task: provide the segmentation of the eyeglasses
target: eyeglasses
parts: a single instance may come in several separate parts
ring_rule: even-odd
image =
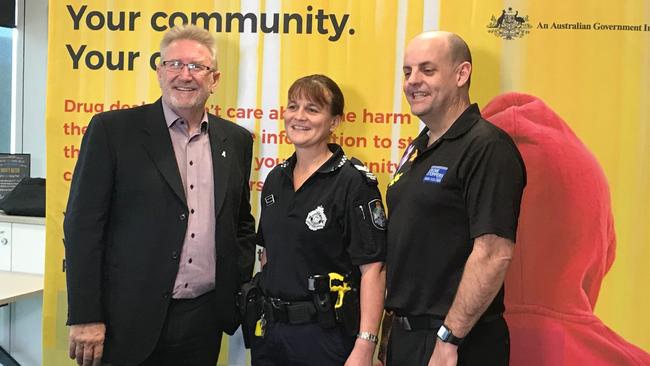
[[[168,71],[176,73],[180,73],[185,66],[188,70],[191,74],[198,74],[202,72],[207,71],[214,70],[213,68],[201,64],[189,63],[184,63],[178,60],[171,60],[169,61],[162,61],[161,65]]]

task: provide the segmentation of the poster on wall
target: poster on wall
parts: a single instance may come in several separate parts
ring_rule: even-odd
[[[48,45],[47,148],[48,167],[46,275],[44,299],[43,358],[46,365],[63,365],[67,359],[67,299],[65,273],[62,269],[64,255],[62,222],[75,164],[79,156],[81,141],[94,114],[133,107],[155,102],[161,95],[155,69],[159,60],[159,43],[164,33],[176,24],[193,23],[211,32],[217,40],[218,65],[221,76],[215,92],[207,101],[207,111],[248,129],[254,140],[249,186],[254,215],[258,216],[261,191],[268,172],[291,155],[294,150],[286,135],[282,115],[287,105],[287,91],[292,82],[300,77],[312,74],[325,74],[337,82],[345,95],[345,118],[332,137],[332,141],[341,145],[347,156],[360,159],[376,174],[383,190],[394,172],[402,151],[419,129],[419,122],[410,112],[401,92],[401,71],[398,64],[406,38],[422,29],[424,19],[436,19],[437,5],[431,6],[429,1],[412,1],[407,4],[393,1],[239,1],[150,2],[134,1],[70,1],[50,3]],[[238,337],[224,337],[219,365],[247,364],[249,358]]]
[[[0,202],[9,193],[13,190],[16,185],[24,178],[30,177],[30,154],[14,154],[0,153]]]

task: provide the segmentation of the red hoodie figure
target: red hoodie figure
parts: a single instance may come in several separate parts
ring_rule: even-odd
[[[565,122],[538,98],[524,94],[510,93],[496,97],[481,111],[484,117],[511,135],[523,157],[527,168],[528,182],[522,201],[515,254],[505,281],[506,318],[511,333],[511,365],[590,365],[650,365],[650,355],[626,341],[605,325],[593,312],[603,278],[614,261],[616,240],[607,180],[597,160]]]

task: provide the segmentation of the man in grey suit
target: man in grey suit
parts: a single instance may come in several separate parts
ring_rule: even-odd
[[[250,212],[248,187],[253,139],[247,130],[204,111],[206,101],[219,82],[215,42],[211,33],[194,26],[177,26],[166,33],[161,43],[161,61],[156,70],[163,97],[154,103],[130,109],[101,113],[93,117],[86,132],[74,174],[64,224],[70,335],[70,356],[81,365],[98,365],[103,362],[115,365],[216,365],[222,331],[232,334],[238,325],[235,298],[239,286],[250,278],[254,259],[254,220]]]

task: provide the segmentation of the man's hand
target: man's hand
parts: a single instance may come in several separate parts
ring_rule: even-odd
[[[428,366],[456,366],[458,357],[457,346],[450,343],[443,342],[438,338],[432,355],[429,361]]]
[[[105,323],[88,323],[86,324],[79,324],[70,326],[69,339],[69,355],[71,359],[76,359],[77,364],[81,366],[101,366],[101,361],[103,353],[103,348],[105,336]]]

